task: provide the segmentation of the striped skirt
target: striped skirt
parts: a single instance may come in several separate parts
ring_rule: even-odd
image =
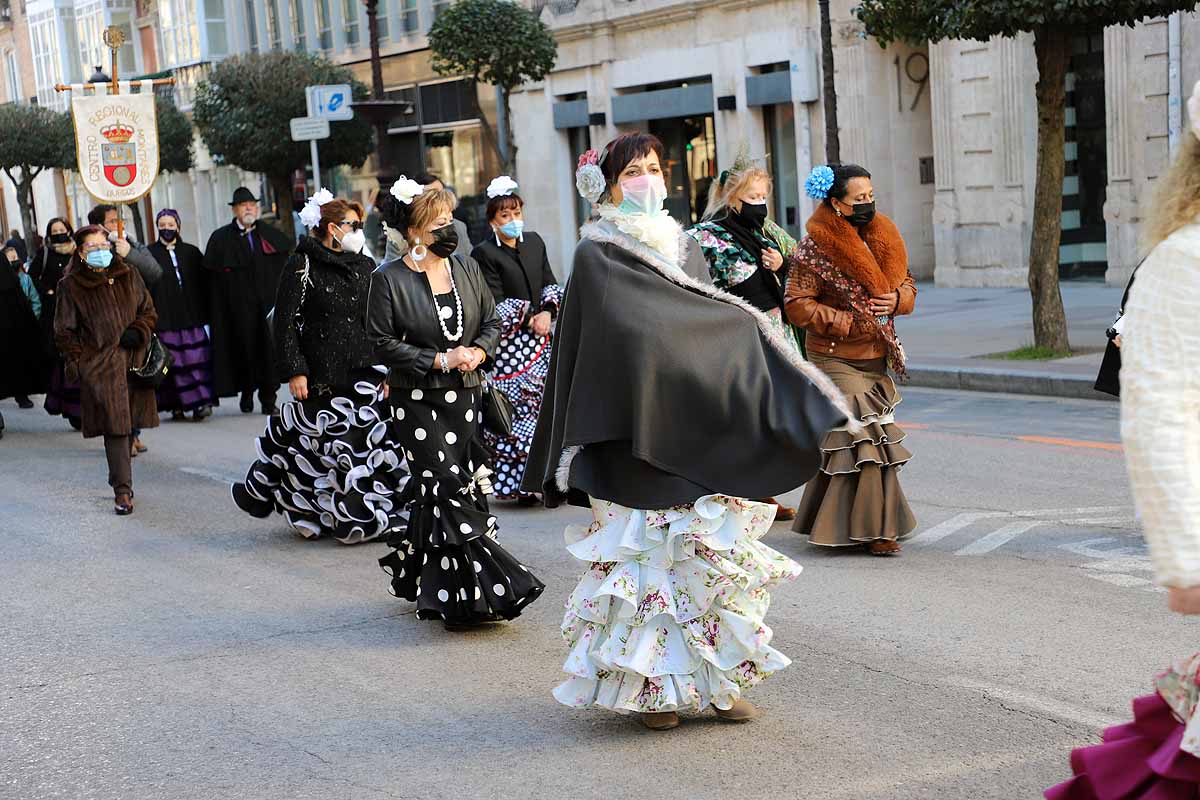
[[[174,363],[156,393],[159,412],[189,412],[208,406],[216,405],[212,379],[212,351],[210,339],[202,326],[186,329],[157,331],[160,340],[174,357]]]

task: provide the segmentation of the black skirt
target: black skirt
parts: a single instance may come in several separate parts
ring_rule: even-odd
[[[394,551],[380,560],[381,567],[392,577],[390,590],[395,596],[418,603],[416,617],[463,624],[514,618],[544,591],[544,584],[496,542],[497,518],[490,513],[486,496],[491,490],[488,471],[478,437],[482,400],[480,388],[394,390],[391,399],[397,436],[411,471],[411,478],[402,495],[410,519],[407,529],[394,531],[388,541]]]

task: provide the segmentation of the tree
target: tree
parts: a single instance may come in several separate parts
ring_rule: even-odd
[[[0,106],[0,128],[4,133],[0,138],[0,167],[15,187],[22,222],[24,239],[31,251],[35,232],[32,195],[34,179],[45,169],[72,168],[76,163],[74,132],[69,114],[53,111],[44,107],[9,103]]]
[[[818,0],[820,19],[820,35],[822,50],[823,105],[825,124],[826,156],[828,164],[840,163],[840,139],[837,110],[837,98],[834,72],[835,68],[832,41],[832,31],[830,13],[830,0]]]
[[[266,174],[278,200],[279,223],[285,232],[293,232],[291,174],[309,163],[309,143],[291,141],[289,119],[306,115],[305,87],[309,85],[351,83],[354,99],[365,100],[369,95],[365,85],[354,79],[351,71],[308,53],[288,52],[233,56],[221,61],[197,88],[192,118],[212,156],[240,168]],[[350,165],[361,166],[373,149],[372,127],[359,117],[351,120],[331,122],[331,137],[319,142],[322,166]]]
[[[897,39],[915,44],[948,39],[986,40],[994,36],[1013,36],[1022,32],[1033,32],[1038,75],[1035,92],[1038,114],[1036,175],[1029,271],[1029,285],[1032,297],[1035,345],[1058,352],[1069,352],[1069,340],[1058,277],[1064,169],[1065,101],[1065,77],[1068,69],[1072,34],[1079,31],[1095,31],[1111,25],[1131,25],[1138,21],[1193,8],[1196,0],[955,0],[863,0],[856,13],[869,35],[876,37],[884,46]]]
[[[180,111],[171,99],[159,95],[156,99],[156,121],[158,133],[159,159],[159,172],[186,172],[191,169],[194,163],[194,136],[192,123],[184,113]],[[138,241],[147,242],[139,203],[131,203],[130,208]]]
[[[466,75],[474,82],[493,84],[500,92],[502,130],[498,136],[484,114],[480,114],[481,123],[506,172],[515,176],[516,148],[512,131],[510,93],[526,82],[542,80],[553,68],[557,55],[557,44],[550,30],[533,12],[510,0],[459,0],[440,13],[430,31],[429,38],[433,69],[440,75]]]

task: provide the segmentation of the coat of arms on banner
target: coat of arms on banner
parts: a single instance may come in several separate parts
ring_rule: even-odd
[[[101,145],[101,153],[104,175],[110,182],[119,187],[125,187],[132,183],[137,174],[136,151],[136,143],[130,141],[134,134],[134,128],[119,123],[102,129],[100,134],[109,141]]]
[[[75,126],[79,175],[88,192],[102,202],[129,204],[136,201],[149,192],[159,171],[159,157],[154,94],[147,92],[89,96],[77,94],[72,99],[72,114]]]

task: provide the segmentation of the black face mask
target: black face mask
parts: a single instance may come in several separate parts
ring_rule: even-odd
[[[159,239],[166,243],[171,243],[178,237],[178,231],[169,229],[160,229],[158,232]]]
[[[49,236],[50,243],[57,245],[66,244],[71,238],[70,234],[66,233],[56,233]]]
[[[876,212],[875,202],[853,204],[853,213],[844,217],[852,225],[856,227],[862,227],[868,224],[874,219]]]
[[[765,203],[761,204],[751,204],[743,201],[740,212],[735,212],[741,219],[746,226],[752,229],[760,229],[764,224],[767,217],[767,206]]]
[[[447,258],[455,252],[459,244],[458,233],[452,223],[432,231],[433,240],[428,246],[428,250],[439,258]]]
[[[21,271],[21,263],[17,259],[7,261],[9,265],[14,271]]]

